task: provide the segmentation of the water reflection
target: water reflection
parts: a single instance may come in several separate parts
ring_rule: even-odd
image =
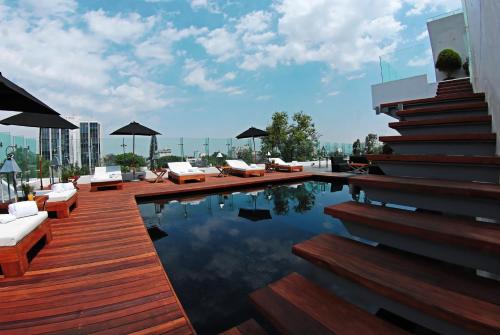
[[[228,192],[202,197],[193,197],[175,200],[163,200],[139,206],[144,218],[153,217],[162,231],[168,232],[168,236],[156,240],[154,244],[176,291],[199,334],[216,334],[252,317],[253,310],[248,301],[248,294],[294,271],[312,279],[321,281],[327,274],[291,253],[292,245],[324,232],[345,236],[350,236],[341,222],[323,213],[324,207],[351,199],[347,186],[336,192],[330,183],[306,182],[288,186],[275,186],[236,192]],[[241,215],[241,209],[268,211],[269,218],[253,220]]]

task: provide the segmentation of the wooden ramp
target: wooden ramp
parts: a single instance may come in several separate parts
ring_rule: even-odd
[[[180,185],[167,181],[161,184],[142,182],[124,184],[123,190],[109,190],[90,193],[90,185],[82,185],[79,194],[79,206],[65,219],[51,219],[53,239],[34,259],[25,275],[19,278],[0,278],[0,334],[38,334],[42,333],[59,334],[63,333],[80,334],[100,333],[117,334],[191,334],[195,333],[180,303],[162,266],[142,220],[135,198],[139,195],[153,196],[167,194],[181,195],[188,192],[208,192],[230,187],[240,187],[312,178],[312,173],[272,173],[259,178],[241,178],[237,177],[217,178],[209,175],[206,182]]]

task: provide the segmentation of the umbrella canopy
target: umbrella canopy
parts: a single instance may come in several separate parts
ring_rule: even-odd
[[[251,127],[242,133],[236,136],[237,139],[250,138],[252,138],[253,142],[254,152],[254,164],[256,161],[256,157],[255,142],[255,138],[268,136],[268,134],[266,131],[253,127]]]
[[[6,125],[10,125],[30,127],[46,128],[67,129],[77,129],[78,127],[60,116],[50,114],[42,116],[32,113],[24,112],[7,118],[0,121],[0,124]]]
[[[252,209],[240,208],[239,211],[238,216],[255,222],[262,220],[263,220],[273,219],[269,210],[261,209]]]
[[[263,137],[268,136],[268,134],[266,131],[253,127],[251,127],[242,133],[236,136],[237,139]]]
[[[156,131],[142,125],[141,124],[134,121],[127,125],[114,131],[109,135],[139,135],[146,136],[161,135],[160,133]]]
[[[155,168],[154,167],[154,161],[156,158],[156,154],[158,150],[158,146],[156,134],[151,137],[150,148],[149,157],[151,165],[151,169]]]
[[[129,124],[112,132],[110,135],[133,135],[133,159],[135,160],[135,136],[138,135],[147,136],[162,135],[156,131],[142,125],[134,121]],[[133,179],[135,179],[135,162],[134,160],[133,165],[134,165],[133,170]]]
[[[60,115],[56,111],[23,89],[6,78],[0,73],[0,110],[26,112],[30,113]]]

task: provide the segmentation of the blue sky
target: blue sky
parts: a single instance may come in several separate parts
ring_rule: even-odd
[[[370,85],[380,82],[379,56],[386,58],[402,49],[411,62],[410,73],[428,72],[432,66],[426,32],[426,18],[461,7],[460,0],[229,0],[223,1],[201,0],[122,0],[118,1],[32,0],[0,0],[0,71],[66,116],[73,115],[101,121],[106,134],[132,120],[140,121],[170,137],[231,137],[250,126],[265,127],[273,112],[285,110],[291,114],[301,110],[312,115],[323,140],[349,142],[370,132],[381,134],[389,133],[387,117],[376,116],[371,107]],[[10,128],[12,132],[25,133],[30,131]]]

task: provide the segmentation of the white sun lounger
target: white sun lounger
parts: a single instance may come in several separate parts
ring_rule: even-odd
[[[243,176],[241,177],[259,176],[263,176],[265,172],[265,169],[254,164],[250,165],[249,165],[245,162],[241,160],[226,160],[226,161],[230,168],[230,173],[234,175]]]
[[[196,167],[191,166],[190,162],[171,162],[167,164],[170,170],[168,175],[171,180],[179,184],[183,184],[187,181],[196,181],[205,182],[205,175],[203,171]]]

